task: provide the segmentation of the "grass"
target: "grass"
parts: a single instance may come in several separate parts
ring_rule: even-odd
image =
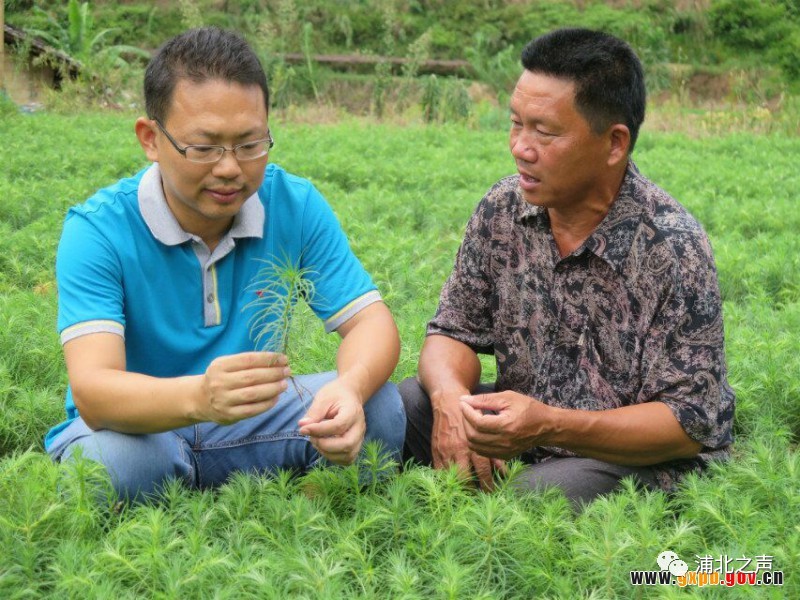
[[[800,382],[800,240],[795,198],[800,179],[793,157],[800,155],[800,139],[786,134],[643,132],[635,157],[642,171],[684,203],[707,228],[715,249],[725,305],[727,354],[731,380],[738,394],[735,459],[702,477],[690,476],[674,495],[638,491],[628,486],[576,516],[558,493],[520,497],[505,487],[490,495],[464,488],[452,472],[414,468],[361,487],[356,467],[315,471],[300,479],[239,476],[215,492],[191,492],[173,485],[162,504],[115,510],[105,477],[89,462],[54,466],[42,451],[42,437],[49,426],[61,420],[66,379],[55,327],[54,255],[65,208],[145,164],[131,131],[132,114],[40,114],[3,117],[0,133],[6,147],[0,189],[0,597],[437,598],[608,598],[697,596],[719,598],[800,596]],[[277,142],[270,159],[314,182],[333,205],[356,252],[375,279],[399,325],[404,348],[393,381],[413,375],[426,321],[435,310],[439,288],[448,274],[468,216],[491,183],[513,170],[503,128],[378,125],[360,120],[328,125],[279,122],[271,123]],[[784,587],[696,589],[632,587],[628,571],[656,569],[655,556],[669,548],[693,567],[698,556],[773,557],[774,569],[785,572]],[[301,302],[292,335],[295,373],[333,369],[336,336],[327,336]],[[365,468],[384,469],[374,455]],[[484,360],[488,378],[494,370],[490,360]]]

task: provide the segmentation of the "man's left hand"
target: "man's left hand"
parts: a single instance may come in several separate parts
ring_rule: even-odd
[[[351,464],[356,458],[361,448],[366,430],[366,424],[362,401],[352,389],[337,379],[328,383],[318,391],[307,413],[298,423],[301,434],[309,436],[311,444],[331,463],[344,465]]]
[[[546,445],[553,418],[553,408],[533,398],[511,391],[496,393],[461,397],[461,406],[468,444],[471,450],[484,456],[505,459],[510,459],[535,446]]]

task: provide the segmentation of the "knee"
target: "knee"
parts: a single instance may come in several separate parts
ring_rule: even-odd
[[[118,497],[133,501],[140,501],[159,492],[169,479],[179,478],[189,481],[191,470],[187,461],[182,459],[176,442],[167,438],[172,434],[134,435],[102,430],[76,441],[67,448],[62,456],[63,461],[79,455],[99,463],[106,469],[115,493]]]
[[[428,416],[432,414],[431,403],[429,397],[423,389],[416,378],[411,377],[404,380],[399,384],[398,389],[401,396],[408,423],[417,423],[431,420]]]
[[[386,383],[374,394],[364,406],[367,430],[365,439],[368,441],[373,440],[380,440],[385,450],[399,460],[405,435],[406,419],[402,401],[396,385],[392,383]]]

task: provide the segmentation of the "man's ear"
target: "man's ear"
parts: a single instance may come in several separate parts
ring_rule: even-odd
[[[608,166],[617,166],[622,162],[627,163],[629,153],[631,138],[630,132],[627,126],[623,124],[616,124],[611,126],[608,132],[610,145],[609,143]]]
[[[154,162],[158,162],[158,150],[155,141],[156,133],[153,120],[143,117],[139,117],[135,123],[135,133],[144,152],[148,160]]]

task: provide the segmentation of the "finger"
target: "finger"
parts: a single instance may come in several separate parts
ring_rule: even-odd
[[[486,491],[493,490],[494,485],[492,465],[490,459],[473,453],[470,457],[473,469],[478,479],[481,488]]]
[[[460,397],[461,401],[469,405],[481,413],[484,411],[489,411],[496,412],[508,407],[508,403],[501,395],[494,393],[490,394],[466,395]]]
[[[222,378],[225,385],[231,389],[237,389],[284,381],[291,376],[291,370],[285,366],[261,368],[255,368],[223,373]]]
[[[322,454],[340,455],[351,454],[360,448],[363,436],[355,429],[348,432],[344,436],[315,438],[314,441],[315,446]]]
[[[249,418],[253,417],[273,408],[277,401],[277,397],[259,402],[237,405],[230,407],[213,420],[214,422],[225,425],[231,424]]]
[[[313,405],[309,410],[307,414],[298,421],[301,435],[312,435],[316,436],[331,435],[339,435],[345,431],[346,427],[339,429],[343,420],[338,418],[338,411],[333,407],[326,407],[325,413],[321,410],[314,410]]]
[[[487,457],[498,456],[498,449],[499,443],[495,440],[468,439],[468,447],[470,451]]]
[[[214,364],[226,371],[232,371],[261,368],[280,367],[288,366],[288,360],[285,354],[270,352],[260,352],[254,351],[222,356],[214,360],[212,364]]]
[[[343,435],[349,428],[348,424],[335,419],[331,419],[316,423],[310,423],[302,425],[299,430],[299,433],[310,437],[321,438],[337,436]]]
[[[491,458],[490,460],[493,470],[500,473],[501,475],[506,476],[508,473],[508,469],[507,464],[504,460],[497,458]]]
[[[328,402],[321,402],[314,400],[305,415],[298,421],[298,425],[302,427],[309,423],[317,423],[325,420],[334,418],[339,409],[334,405],[332,405]]]
[[[474,443],[475,441],[479,439],[480,435],[475,427],[474,422],[476,416],[473,409],[467,405],[462,405],[463,424],[465,436],[465,438],[468,444]]]
[[[355,460],[362,445],[365,432],[355,429],[340,437],[327,437],[323,438],[313,437],[309,437],[308,439],[312,446],[324,457],[332,463],[345,465],[350,464]]]
[[[465,426],[470,426],[474,432],[489,434],[493,434],[502,433],[500,418],[496,415],[489,415],[483,414],[480,410],[475,408],[469,403],[465,401],[460,404],[465,423]]]
[[[346,453],[337,454],[331,453],[327,453],[323,451],[319,452],[330,462],[334,464],[346,466],[352,464],[356,459],[358,455],[357,451]]]
[[[241,388],[233,390],[228,394],[229,400],[228,405],[232,407],[268,401],[277,401],[278,397],[282,393],[288,388],[288,380],[282,380],[276,382],[268,383]]]
[[[318,437],[342,436],[358,423],[358,414],[352,412],[339,410],[329,417],[324,420],[317,422],[304,422],[303,418],[299,423],[303,422],[300,428],[301,435],[306,435]]]
[[[435,469],[443,469],[455,465],[459,472],[467,476],[471,476],[471,465],[469,459],[469,452],[466,445],[460,450],[450,450],[441,448],[433,450],[433,465]]]

